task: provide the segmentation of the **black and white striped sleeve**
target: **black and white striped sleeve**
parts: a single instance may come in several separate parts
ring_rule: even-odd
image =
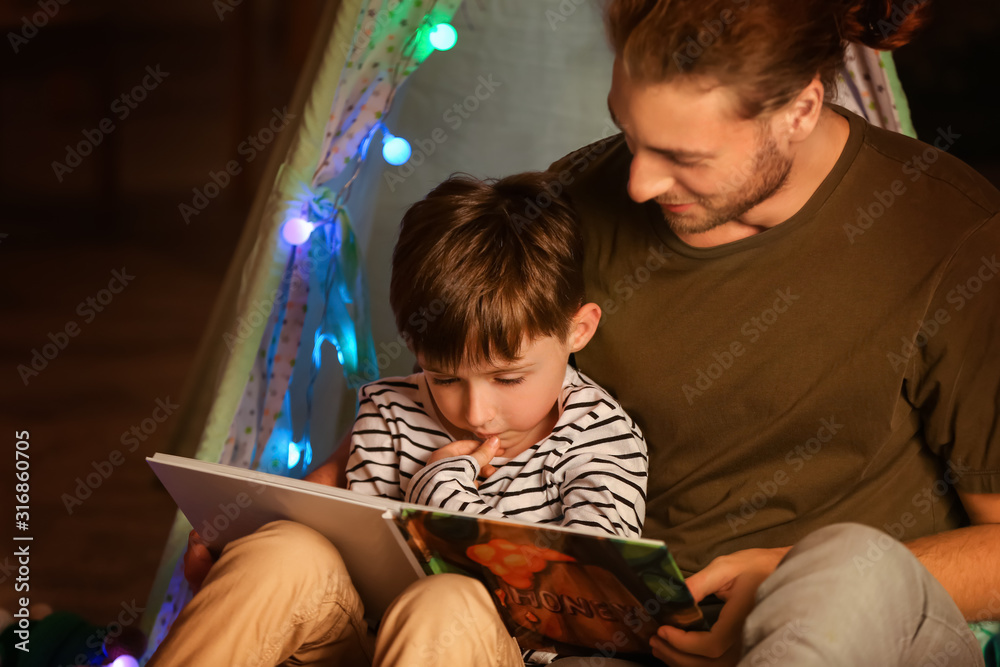
[[[487,504],[480,495],[475,483],[480,470],[478,462],[471,456],[457,456],[439,460],[428,465],[415,475],[406,492],[406,502],[437,507],[452,511],[465,512],[497,518],[506,517],[503,513]]]
[[[362,386],[359,395],[359,406],[352,432],[350,444],[351,448],[346,471],[348,489],[362,493],[401,500],[399,456],[393,442],[393,435],[384,417],[370,395],[371,385]]]
[[[613,410],[600,412],[598,419],[585,428],[572,445],[565,449],[556,468],[561,471],[560,491],[563,504],[563,516],[562,525],[588,527],[624,537],[639,537],[644,519],[648,461],[646,444],[640,430],[620,408],[613,406]]]

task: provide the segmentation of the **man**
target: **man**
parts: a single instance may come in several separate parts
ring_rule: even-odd
[[[582,214],[587,252],[588,297],[607,313],[596,337],[577,357],[581,369],[615,394],[648,436],[651,463],[645,536],[667,540],[698,597],[713,593],[727,601],[711,634],[664,628],[653,652],[670,665],[735,664],[746,641],[748,664],[929,664],[939,650],[953,664],[981,663],[960,621],[997,617],[1000,603],[1000,441],[997,400],[1000,388],[1000,267],[1000,192],[945,152],[956,135],[945,127],[931,146],[879,130],[822,103],[843,50],[838,34],[880,49],[905,43],[918,15],[862,6],[837,14],[836,2],[646,2],[619,0],[609,7],[608,29],[616,57],[608,105],[623,135],[584,149],[555,164]],[[877,569],[891,550],[894,572],[906,571],[925,592],[915,600],[894,592]],[[922,567],[885,535],[864,529],[821,528],[849,520],[884,530],[905,543]],[[865,612],[841,599],[881,585],[887,584]],[[774,575],[775,567],[794,544],[801,545]]]

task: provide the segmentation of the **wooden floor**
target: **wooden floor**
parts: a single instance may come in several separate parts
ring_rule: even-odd
[[[153,476],[143,458],[160,449],[174,423],[156,403],[180,404],[182,386],[213,304],[229,254],[223,251],[219,266],[208,270],[187,264],[182,256],[133,246],[67,248],[56,250],[12,250],[6,238],[0,246],[3,275],[0,296],[4,305],[0,336],[0,366],[6,379],[0,385],[0,420],[4,424],[0,446],[0,470],[14,469],[15,432],[28,431],[30,447],[30,517],[28,530],[17,533],[30,536],[30,600],[80,614],[96,625],[107,625],[125,605],[145,605],[174,513],[174,504]],[[11,533],[14,529],[12,475],[2,475],[3,511],[0,553],[0,608],[14,609],[16,567]],[[80,329],[38,374],[23,382],[16,368],[31,365],[32,351],[50,343],[49,335],[65,331],[68,323],[75,323]],[[118,294],[104,292],[116,271],[132,276]],[[88,296],[107,301],[99,313],[87,305]],[[122,437],[136,426],[144,442]]]

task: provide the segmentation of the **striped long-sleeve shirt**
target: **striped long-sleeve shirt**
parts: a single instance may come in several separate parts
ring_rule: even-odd
[[[625,537],[638,537],[644,520],[648,449],[639,428],[608,393],[569,365],[558,401],[559,419],[550,435],[510,460],[494,459],[495,473],[476,487],[479,466],[472,456],[451,457],[425,465],[432,452],[454,440],[435,417],[425,377],[420,373],[404,378],[390,378],[370,383],[361,388],[359,408],[353,431],[347,474],[349,490],[453,510],[545,523],[588,528]]]

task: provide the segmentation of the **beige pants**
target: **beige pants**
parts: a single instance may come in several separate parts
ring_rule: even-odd
[[[363,619],[363,606],[337,550],[318,533],[297,523],[280,520],[228,545],[207,577],[204,586],[179,615],[147,667],[199,666],[268,667],[275,665],[315,666],[392,665],[415,667],[449,664],[494,667],[521,667],[520,650],[507,633],[484,587],[474,580],[457,575],[439,575],[421,580],[408,588],[387,611],[375,639]]]

